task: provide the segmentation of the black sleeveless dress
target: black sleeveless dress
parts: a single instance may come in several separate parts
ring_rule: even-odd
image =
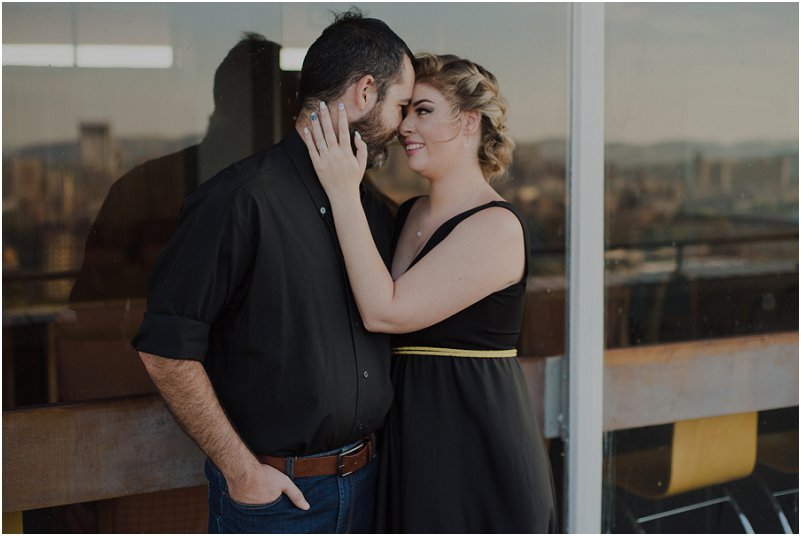
[[[552,476],[527,387],[515,350],[521,330],[528,262],[522,281],[489,296],[449,318],[426,329],[393,338],[392,379],[396,395],[384,429],[376,513],[377,532],[436,533],[519,533],[556,532]],[[442,241],[460,222],[479,211],[493,206],[506,207],[521,220],[528,252],[528,236],[525,220],[509,202],[491,202],[453,217],[438,228],[413,262],[412,266]],[[416,198],[403,203],[398,212],[397,238]]]

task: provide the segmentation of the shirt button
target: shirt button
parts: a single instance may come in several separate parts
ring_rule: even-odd
[[[363,376],[364,378],[368,378],[369,374],[367,370],[366,370],[364,371],[363,372]]]
[[[326,215],[327,211],[326,207],[322,206],[324,207],[320,207],[320,214],[324,216]]]
[[[364,429],[364,424],[362,423],[358,423],[357,426],[357,430],[361,431],[362,430]]]

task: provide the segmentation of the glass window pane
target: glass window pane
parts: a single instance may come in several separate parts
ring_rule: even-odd
[[[3,3],[3,410],[55,404],[104,400],[153,393],[154,388],[129,342],[143,316],[149,271],[172,232],[184,197],[219,170],[278,141],[294,124],[298,72],[305,50],[332,19],[332,11],[348,10],[350,3],[179,3],[175,4]],[[564,4],[422,4],[378,3],[361,6],[368,15],[385,20],[417,52],[453,53],[480,63],[496,75],[509,106],[509,131],[518,146],[509,176],[494,186],[527,216],[532,234],[526,318],[520,352],[537,407],[542,408],[542,357],[564,353],[564,313],[565,161],[568,121],[568,6]],[[28,532],[205,532],[204,490],[195,488],[26,511],[22,524]],[[404,154],[394,145],[388,166],[371,177],[395,203],[424,192],[424,181],[407,170]],[[168,519],[153,513],[157,506],[175,513]],[[268,42],[243,33],[257,32]]]
[[[608,4],[606,14],[606,342],[609,350],[653,344],[664,349],[648,352],[665,365],[663,383],[651,387],[679,402],[689,380],[671,383],[668,367],[691,367],[708,386],[692,402],[697,419],[653,420],[651,426],[619,429],[605,433],[605,532],[742,532],[749,526],[758,532],[781,532],[785,521],[797,532],[797,465],[787,461],[797,459],[797,399],[784,409],[754,405],[748,412],[723,415],[712,411],[723,393],[753,394],[755,402],[777,386],[758,374],[740,378],[739,368],[721,366],[698,345],[680,347],[698,353],[695,361],[679,362],[666,343],[723,339],[798,330],[798,5],[786,4]],[[636,382],[647,381],[646,367],[657,365],[634,353],[614,371]],[[747,365],[770,353],[776,339],[767,336],[747,355],[731,350],[738,364]],[[791,363],[786,361],[786,382],[796,382]]]

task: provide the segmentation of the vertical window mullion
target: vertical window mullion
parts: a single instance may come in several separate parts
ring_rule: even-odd
[[[602,477],[602,427],[604,324],[604,11],[604,3],[574,3],[572,7],[570,107],[571,120],[568,189],[568,296],[566,385],[563,416],[566,454],[565,487],[565,531],[573,533],[599,533],[601,528]]]

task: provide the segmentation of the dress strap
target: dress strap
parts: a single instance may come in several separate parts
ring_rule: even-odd
[[[529,273],[529,257],[531,245],[530,242],[530,235],[528,221],[518,208],[506,201],[493,201],[491,206],[499,206],[507,209],[510,211],[516,216],[520,223],[524,234],[524,241],[525,253],[523,283],[527,281]]]
[[[491,201],[487,203],[473,208],[458,214],[454,216],[442,224],[432,235],[416,257],[412,262],[409,267],[413,266],[432,249],[448,236],[453,229],[460,223],[471,216],[483,210],[493,207],[503,207],[510,211],[517,217],[521,224],[523,230],[524,236],[525,258],[524,263],[524,273],[522,279],[523,285],[527,281],[529,270],[529,233],[527,221],[514,205],[506,201]],[[404,221],[399,223],[397,227],[399,233],[402,228],[409,211],[413,203],[407,201],[410,205],[404,216]]]

